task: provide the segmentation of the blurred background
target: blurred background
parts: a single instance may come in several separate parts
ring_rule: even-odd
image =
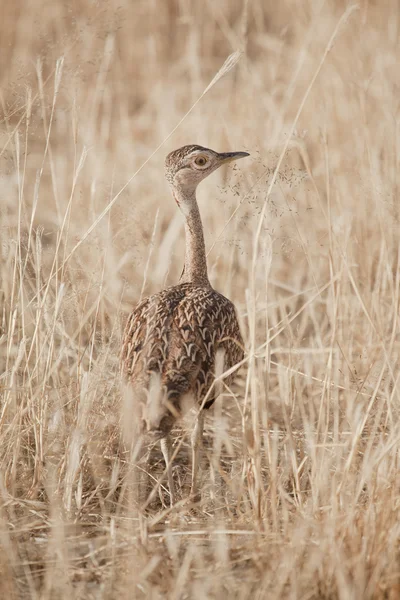
[[[396,0],[326,1],[196,0],[42,1],[13,1],[0,6],[0,393],[1,494],[3,498],[1,576],[4,597],[123,597],[220,598],[228,593],[241,598],[395,598],[399,590],[398,532],[399,281],[399,6]],[[172,150],[190,142],[222,151],[248,151],[251,157],[208,178],[198,189],[212,285],[236,303],[248,353],[236,396],[228,398],[207,427],[212,469],[204,475],[203,513],[194,515],[185,506],[173,516],[138,515],[120,491],[123,467],[117,448],[120,408],[118,358],[121,330],[129,310],[141,297],[178,282],[184,255],[183,223],[163,176],[164,156]],[[213,529],[218,519],[220,538],[185,538],[186,532]],[[174,475],[185,485],[188,468],[183,458]],[[231,69],[224,63],[233,53],[237,62]],[[243,528],[247,536],[226,533]]]

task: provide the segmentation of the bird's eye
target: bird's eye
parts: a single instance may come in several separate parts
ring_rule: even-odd
[[[207,158],[204,156],[198,156],[195,160],[195,164],[200,167],[202,167],[206,165],[207,163]]]

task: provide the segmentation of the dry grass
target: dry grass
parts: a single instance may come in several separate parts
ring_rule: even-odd
[[[399,156],[400,16],[397,1],[364,0],[352,11],[342,2],[237,0],[197,1],[20,2],[2,4],[0,70],[0,222],[2,258],[0,265],[0,503],[0,596],[11,599],[211,598],[394,599],[400,596],[400,494],[399,457],[400,345],[399,304],[400,287],[398,178]],[[253,159],[211,177],[199,189],[213,286],[236,301],[246,341],[248,358],[237,387],[220,400],[206,422],[207,460],[202,469],[202,503],[193,507],[186,500],[190,480],[186,428],[176,430],[175,443],[181,444],[174,470],[183,500],[172,510],[165,509],[167,491],[162,487],[145,509],[135,506],[135,473],[129,456],[120,446],[121,425],[130,421],[129,407],[120,402],[118,351],[123,320],[137,298],[178,281],[183,255],[182,222],[162,176],[164,154],[185,143],[199,143],[221,150],[249,150]],[[237,50],[242,59],[204,94],[226,58]],[[154,450],[154,482],[162,476],[163,464]]]

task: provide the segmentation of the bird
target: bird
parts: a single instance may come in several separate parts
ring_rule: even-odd
[[[166,466],[171,506],[177,501],[172,474],[170,432],[174,424],[183,414],[189,397],[199,411],[191,436],[192,456],[191,497],[196,497],[200,447],[203,435],[204,411],[210,408],[216,399],[215,372],[218,353],[222,353],[224,371],[233,370],[225,380],[229,386],[236,374],[232,368],[244,359],[244,345],[234,304],[213,288],[209,280],[202,222],[196,197],[196,189],[199,183],[223,165],[250,155],[246,152],[218,152],[199,145],[186,145],[166,155],[165,164],[165,176],[177,205],[184,218],[185,238],[185,258],[183,272],[178,283],[140,301],[128,317],[123,335],[120,360],[122,376],[125,382],[134,391],[132,398],[140,404],[139,429],[145,435],[159,441]]]

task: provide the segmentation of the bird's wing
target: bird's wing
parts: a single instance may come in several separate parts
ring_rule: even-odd
[[[176,288],[171,288],[143,300],[138,304],[129,317],[124,331],[121,355],[121,365],[124,376],[131,381],[146,383],[146,373],[153,371],[161,373],[166,357],[169,337],[168,333],[170,329],[175,307],[183,297]]]
[[[223,296],[210,288],[202,288],[189,285],[186,293],[175,309],[170,341],[170,352],[168,360],[168,368],[165,374],[168,380],[179,381],[181,390],[185,382],[198,401],[202,400],[215,379],[216,357],[219,350],[223,350],[223,362],[220,368],[227,370],[239,362],[243,357],[243,344],[233,304]],[[211,401],[215,396],[215,389],[207,396]]]
[[[152,372],[160,374],[162,384],[167,390],[169,397],[177,398],[190,391],[199,402],[211,386],[215,376],[215,363],[217,351],[222,348],[224,355],[224,370],[228,369],[241,360],[243,356],[243,344],[233,305],[230,301],[210,288],[205,288],[188,284],[183,284],[168,289],[141,302],[129,317],[125,330],[121,359],[123,372],[126,378],[135,383],[146,385]]]

